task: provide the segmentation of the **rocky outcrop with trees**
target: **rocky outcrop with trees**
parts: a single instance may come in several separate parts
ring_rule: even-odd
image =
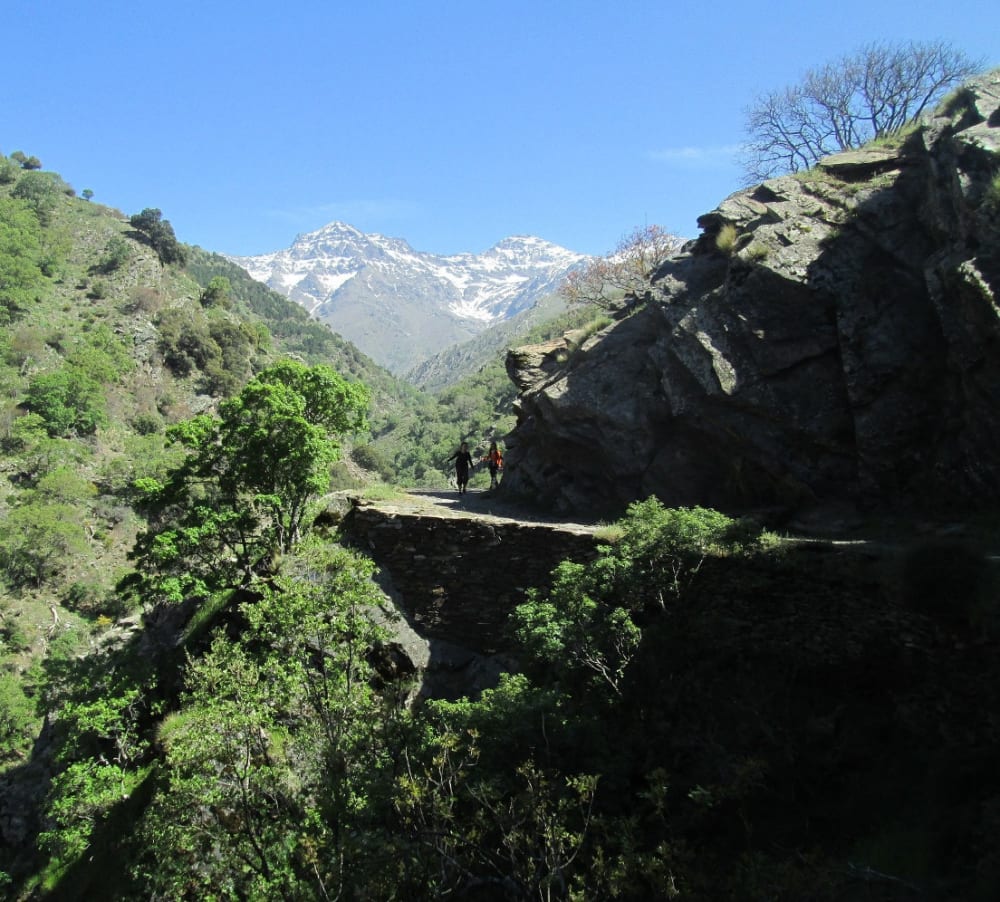
[[[510,353],[507,370],[520,389],[517,426],[509,438],[504,492],[538,500],[557,509],[616,512],[633,499],[655,495],[668,505],[708,504],[728,510],[769,509],[789,511],[844,502],[859,508],[935,509],[1000,500],[1000,423],[994,413],[1000,390],[1000,310],[1000,69],[968,81],[920,123],[876,144],[826,157],[812,170],[769,180],[734,194],[698,221],[703,232],[652,274],[650,301],[584,341]]]

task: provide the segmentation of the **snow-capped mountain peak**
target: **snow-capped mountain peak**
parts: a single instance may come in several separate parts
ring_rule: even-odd
[[[316,231],[298,235],[288,249],[256,256],[230,258],[255,278],[297,302],[386,367],[401,372],[454,343],[471,337],[491,324],[532,307],[539,299],[556,291],[571,269],[588,258],[534,236],[515,236],[503,239],[483,253],[445,256],[415,251],[406,241],[377,234],[367,234],[343,222],[333,222]]]

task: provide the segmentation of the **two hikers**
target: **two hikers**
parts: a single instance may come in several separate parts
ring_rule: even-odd
[[[475,466],[466,442],[462,442],[458,451],[448,458],[448,462],[455,461],[456,480],[460,494],[466,493],[471,469]],[[490,489],[495,489],[498,485],[498,473],[503,467],[503,457],[495,441],[491,443],[490,448],[486,456],[482,458],[482,462],[487,464],[491,478]]]

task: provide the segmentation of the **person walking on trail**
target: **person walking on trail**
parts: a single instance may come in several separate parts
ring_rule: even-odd
[[[503,457],[498,448],[497,442],[493,441],[491,444],[488,452],[486,456],[482,458],[482,462],[487,463],[491,478],[490,489],[492,490],[498,487],[498,472],[502,470],[503,466]]]
[[[458,485],[459,493],[466,493],[470,470],[473,465],[472,457],[470,453],[466,442],[462,442],[458,451],[447,459],[449,462],[455,460],[456,480]]]

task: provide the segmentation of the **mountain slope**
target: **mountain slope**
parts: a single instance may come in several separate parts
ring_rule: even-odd
[[[535,237],[509,237],[482,254],[436,255],[413,250],[405,241],[360,231],[344,223],[334,222],[315,232],[298,236],[290,248],[265,255],[229,258],[255,278],[302,305],[311,315],[328,325],[392,372],[401,374],[448,347],[475,337],[493,324],[529,309],[559,287],[569,270],[588,258]]]

